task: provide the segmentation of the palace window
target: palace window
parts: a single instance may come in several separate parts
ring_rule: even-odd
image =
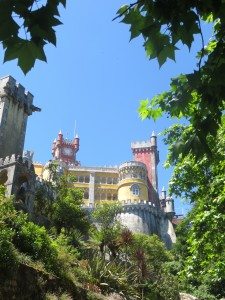
[[[139,196],[140,192],[140,189],[139,185],[135,184],[131,186],[131,190],[133,195]]]
[[[84,199],[89,199],[89,193],[90,192],[86,191],[84,193]]]
[[[85,176],[85,183],[89,183],[90,179],[90,177],[89,176]]]
[[[107,179],[107,184],[112,184],[112,179],[113,178],[109,177]]]

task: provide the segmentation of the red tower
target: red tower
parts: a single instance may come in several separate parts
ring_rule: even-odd
[[[68,164],[72,164],[79,165],[79,163],[76,159],[76,153],[78,152],[79,148],[79,137],[76,135],[74,139],[71,141],[68,140],[63,138],[63,135],[61,131],[58,134],[57,140],[56,138],[54,141],[52,147],[52,154],[55,160],[60,160]]]
[[[135,161],[139,161],[145,164],[147,169],[148,175],[149,200],[149,201],[153,202],[158,205],[158,181],[157,170],[157,166],[159,162],[159,153],[157,149],[157,138],[154,132],[153,132],[151,137],[149,141],[137,142],[132,143],[131,146]]]

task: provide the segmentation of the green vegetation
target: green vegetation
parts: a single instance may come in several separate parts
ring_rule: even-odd
[[[176,78],[171,79],[170,90],[154,97],[150,100],[143,100],[139,108],[139,112],[142,119],[149,118],[156,120],[163,115],[174,119],[176,123],[164,132],[165,136],[165,141],[169,147],[169,153],[165,167],[175,167],[170,184],[170,194],[178,197],[182,197],[192,203],[193,207],[185,221],[178,230],[178,241],[174,250],[176,262],[170,264],[171,272],[179,274],[180,286],[181,290],[192,292],[201,299],[219,299],[225,295],[224,287],[225,283],[225,237],[224,233],[225,223],[224,211],[225,207],[225,192],[224,188],[225,176],[225,138],[224,108],[225,100],[225,86],[223,78],[225,71],[225,38],[224,34],[225,22],[225,2],[221,0],[193,1],[150,1],[144,0],[122,6],[119,10],[117,18],[122,18],[122,22],[130,25],[131,39],[142,36],[144,40],[144,47],[149,59],[157,59],[160,66],[164,64],[168,58],[175,60],[176,51],[184,45],[190,49],[194,41],[195,35],[201,36],[201,45],[199,51],[196,55],[197,68],[190,74],[182,74]],[[212,27],[212,38],[205,44],[203,29],[203,22]]]
[[[45,190],[39,186],[35,202],[36,218],[41,215],[45,218],[42,226],[30,221],[25,213],[14,209],[13,200],[4,197],[4,188],[0,188],[0,222],[1,226],[0,239],[0,267],[3,273],[3,280],[0,286],[0,296],[5,282],[16,275],[22,267],[30,268],[29,272],[37,273],[40,278],[34,278],[33,284],[42,297],[49,299],[98,299],[104,299],[104,295],[117,294],[123,299],[134,300],[142,299],[165,300],[174,300],[179,299],[179,291],[189,292],[199,297],[200,300],[207,300],[219,299],[225,295],[225,270],[224,266],[225,257],[224,246],[225,242],[224,227],[224,158],[224,126],[218,132],[218,142],[211,142],[216,159],[212,162],[206,155],[197,161],[193,154],[177,157],[170,189],[172,193],[190,199],[194,202],[192,211],[182,224],[177,228],[178,240],[173,250],[168,251],[156,235],[135,234],[121,225],[116,216],[121,212],[121,206],[113,201],[97,207],[90,216],[81,207],[82,192],[71,187],[72,177],[65,175],[58,176],[56,165],[50,166],[55,182],[46,183]],[[166,132],[170,151],[167,164],[174,163],[173,145],[182,134],[179,126],[174,126]],[[57,281],[57,288],[48,288],[53,279]],[[41,206],[37,202],[43,203],[49,197],[45,205]],[[196,173],[197,177],[193,185],[193,178]]]
[[[69,187],[67,176],[61,176],[61,182],[65,182],[52,203],[51,213],[46,227],[38,225],[30,221],[25,213],[21,211],[16,211],[13,205],[13,200],[5,197],[3,188],[1,188],[0,205],[0,222],[1,226],[0,243],[0,267],[4,275],[0,288],[0,295],[5,296],[1,293],[6,280],[13,277],[23,265],[46,277],[44,282],[51,282],[52,278],[59,281],[58,286],[54,291],[42,288],[40,296],[50,299],[57,297],[61,299],[98,299],[103,299],[104,295],[115,293],[120,294],[123,299],[145,299],[149,297],[153,299],[178,299],[178,288],[175,276],[169,273],[167,263],[173,260],[172,254],[167,251],[158,237],[131,233],[128,229],[124,228],[116,219],[116,214],[121,211],[121,207],[117,204],[108,203],[97,208],[92,215],[93,220],[98,222],[98,230],[94,225],[90,225],[86,214],[80,206],[82,196],[80,192]],[[74,216],[77,218],[75,223]],[[23,294],[26,295],[26,289]]]
[[[142,36],[144,40],[144,48],[149,59],[157,59],[160,66],[164,64],[168,58],[175,60],[176,51],[184,45],[190,49],[197,34],[201,40],[200,48],[196,58],[197,68],[190,74],[182,74],[176,78],[171,79],[170,90],[154,97],[151,101],[145,100],[142,101],[139,109],[140,114],[143,119],[148,118],[157,119],[164,114],[172,118],[185,120],[185,124],[189,124],[183,129],[187,134],[178,140],[174,152],[178,156],[181,152],[184,156],[189,153],[200,156],[206,153],[210,158],[213,154],[210,147],[209,140],[210,136],[216,136],[218,130],[221,124],[221,118],[223,113],[225,100],[225,85],[222,74],[225,74],[225,39],[224,35],[225,19],[225,4],[223,0],[186,1],[180,0],[176,1],[146,0],[141,0],[134,3],[122,6],[118,12],[118,18],[122,18],[122,22],[130,25],[131,39]],[[212,37],[206,45],[202,28],[204,23],[209,23],[213,29]]]

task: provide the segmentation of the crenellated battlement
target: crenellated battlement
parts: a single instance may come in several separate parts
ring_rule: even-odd
[[[34,106],[33,103],[33,96],[30,92],[25,90],[25,89],[21,84],[17,83],[15,79],[13,77],[9,76],[4,76],[6,77],[0,78],[0,96],[1,98],[5,96],[11,99],[19,104],[19,107],[24,108],[24,110],[27,115],[31,115],[33,113],[31,112],[40,111],[40,108]]]
[[[119,167],[119,171],[123,170],[121,169],[133,168],[133,167],[137,168],[141,168],[145,170],[146,170],[146,167],[144,163],[136,161],[130,161],[122,163]]]
[[[145,148],[151,148],[152,144],[151,145],[151,141],[147,140],[149,141],[144,141],[138,142],[140,141],[133,142],[131,143],[131,147],[132,149]]]
[[[126,199],[128,200],[123,200],[119,202],[124,206],[131,205],[145,205],[155,207],[155,204],[149,201],[145,200],[138,200]]]
[[[26,165],[30,170],[32,163],[33,162],[29,159],[28,161],[28,158],[26,156],[22,157],[23,156],[19,155],[12,154],[11,156],[7,156],[4,158],[0,158],[0,168],[2,167],[4,168],[12,164],[13,164],[17,163]]]

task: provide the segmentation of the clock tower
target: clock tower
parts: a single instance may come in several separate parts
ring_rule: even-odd
[[[58,160],[62,161],[67,164],[70,164],[79,165],[79,163],[76,159],[76,153],[78,152],[79,148],[79,138],[77,134],[74,139],[71,141],[63,138],[63,134],[62,134],[61,130],[59,131],[57,139],[54,140],[52,147],[52,154],[54,158],[54,160]]]

